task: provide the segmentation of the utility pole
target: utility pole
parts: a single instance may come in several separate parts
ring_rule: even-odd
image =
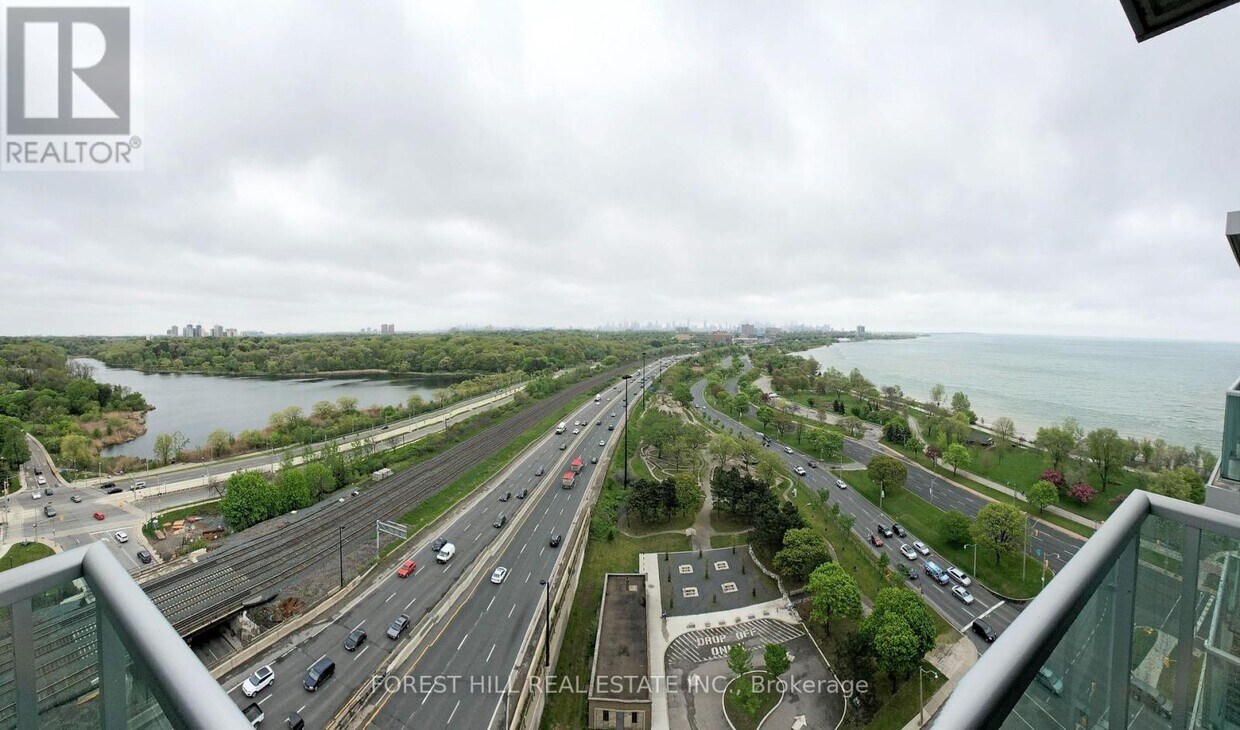
[[[339,540],[338,544],[339,548],[340,582],[340,588],[343,589],[343,579],[344,575],[343,566],[343,535],[344,527],[342,524],[339,528]]]
[[[545,624],[545,650],[544,667],[549,669],[549,656],[551,640],[550,619],[550,581],[544,579],[539,582],[545,587],[546,599]]]
[[[623,376],[624,384],[624,422],[623,426],[624,434],[624,452],[623,456],[624,468],[624,487],[628,488],[628,460],[629,460],[627,439],[628,403],[628,393],[629,381],[632,375],[626,374]]]

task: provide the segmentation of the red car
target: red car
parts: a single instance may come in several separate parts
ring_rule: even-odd
[[[876,534],[872,533],[868,536],[870,541],[875,547],[880,547],[884,545],[882,538]]]
[[[397,575],[402,578],[405,578],[414,573],[417,566],[415,561],[409,560],[400,566],[397,571]]]
[[[94,519],[98,520],[102,520],[101,521],[105,519],[105,514],[101,512],[94,512],[93,515]]]

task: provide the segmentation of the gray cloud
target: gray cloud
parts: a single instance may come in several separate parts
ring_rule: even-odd
[[[1118,4],[1061,1],[1026,7],[977,1],[876,7],[870,3],[408,3],[214,3],[146,6],[146,170],[138,174],[0,174],[0,254],[8,283],[0,333],[147,333],[189,321],[271,331],[351,329],[390,321],[407,330],[466,324],[584,326],[627,320],[793,321],[888,329],[960,330],[1237,339],[1234,264],[1222,238],[1223,216],[1237,201],[1240,93],[1218,80],[1240,65],[1240,12],[1227,10],[1138,46]]]

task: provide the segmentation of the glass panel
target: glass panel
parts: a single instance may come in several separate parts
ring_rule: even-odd
[[[1181,612],[1186,610],[1199,611],[1206,597],[1194,591],[1198,601],[1196,606],[1184,606],[1182,584],[1185,528],[1182,524],[1151,515],[1141,527],[1133,618],[1134,622],[1128,709],[1129,727],[1148,728],[1170,728],[1177,671],[1177,647],[1179,640]]]
[[[1105,715],[1109,698],[1107,688],[1113,679],[1114,669],[1111,660],[1112,612],[1116,587],[1116,571],[1113,566],[1047,661],[1038,677],[1031,683],[1001,727],[1016,730],[1027,730],[1031,728],[1094,728]]]
[[[130,727],[143,728],[143,730],[172,730],[173,726],[166,716],[155,695],[151,690],[151,685],[143,672],[138,671],[130,660],[127,664],[127,673],[129,688],[127,709]]]
[[[98,727],[100,723],[99,706],[95,693],[98,687],[98,668],[94,600],[84,581],[79,580],[47,591],[33,598],[34,661],[40,725],[46,727]]]
[[[1189,692],[1194,708],[1192,727],[1223,728],[1240,728],[1240,541],[1211,534],[1203,542],[1200,565],[1201,574],[1200,587],[1208,607],[1202,614],[1197,630],[1198,650],[1194,652],[1194,670]],[[1198,661],[1204,671],[1197,671]]]
[[[14,681],[12,635],[11,609],[4,605],[0,610],[0,728],[7,728],[15,726],[15,701],[16,697]]]

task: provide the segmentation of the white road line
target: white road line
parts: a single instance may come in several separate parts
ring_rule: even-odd
[[[460,643],[458,645],[457,651],[459,652],[463,645],[467,639],[469,634],[467,633],[462,639]]]
[[[527,582],[528,584],[530,577],[532,577],[532,572],[528,573],[527,572],[527,577],[525,580],[526,584]]]
[[[262,704],[268,700],[274,695],[270,694],[262,700],[259,700],[257,704],[261,705]]]
[[[563,509],[562,507],[559,514],[562,516],[564,511],[564,507]]]
[[[525,545],[524,543],[519,553],[519,554],[523,554],[524,551],[528,545],[528,543],[526,543]]]
[[[544,510],[544,514],[547,514],[549,511],[549,506]]]
[[[476,541],[480,538],[481,534],[482,533],[479,533],[475,536],[474,541]]]
[[[494,643],[486,658],[483,664],[491,662],[490,661],[493,653],[497,645]]]
[[[311,665],[307,666],[306,671],[310,671],[308,670],[313,667],[317,662],[322,660],[322,659],[327,657],[326,653],[323,655],[318,659],[314,661]]]
[[[384,603],[388,602],[389,601],[393,598],[394,598],[397,593],[398,592],[392,592],[394,593],[390,595],[388,599],[385,599]]]
[[[369,649],[370,645],[368,644],[361,651],[356,653],[353,659],[355,662],[363,654]]]
[[[450,725],[453,718],[457,709],[458,709],[461,702],[459,699],[454,707],[452,712],[449,717],[446,724]]]
[[[405,609],[407,610],[416,600],[416,596],[413,598],[406,604]]]
[[[537,523],[534,529],[534,532],[538,532],[541,525],[541,523]]]
[[[540,549],[540,554],[539,552],[540,558],[546,550],[547,548],[545,545],[544,547]]]
[[[975,618],[982,619],[997,609],[1001,606],[1006,602],[1002,600]]]
[[[353,628],[354,631],[360,628],[365,623],[366,619],[364,619],[360,622],[354,627]]]
[[[304,710],[306,705],[305,706],[304,704],[295,711],[299,714]]]
[[[510,610],[510,614],[509,612],[508,617],[510,619],[515,611],[516,605],[515,602]]]

